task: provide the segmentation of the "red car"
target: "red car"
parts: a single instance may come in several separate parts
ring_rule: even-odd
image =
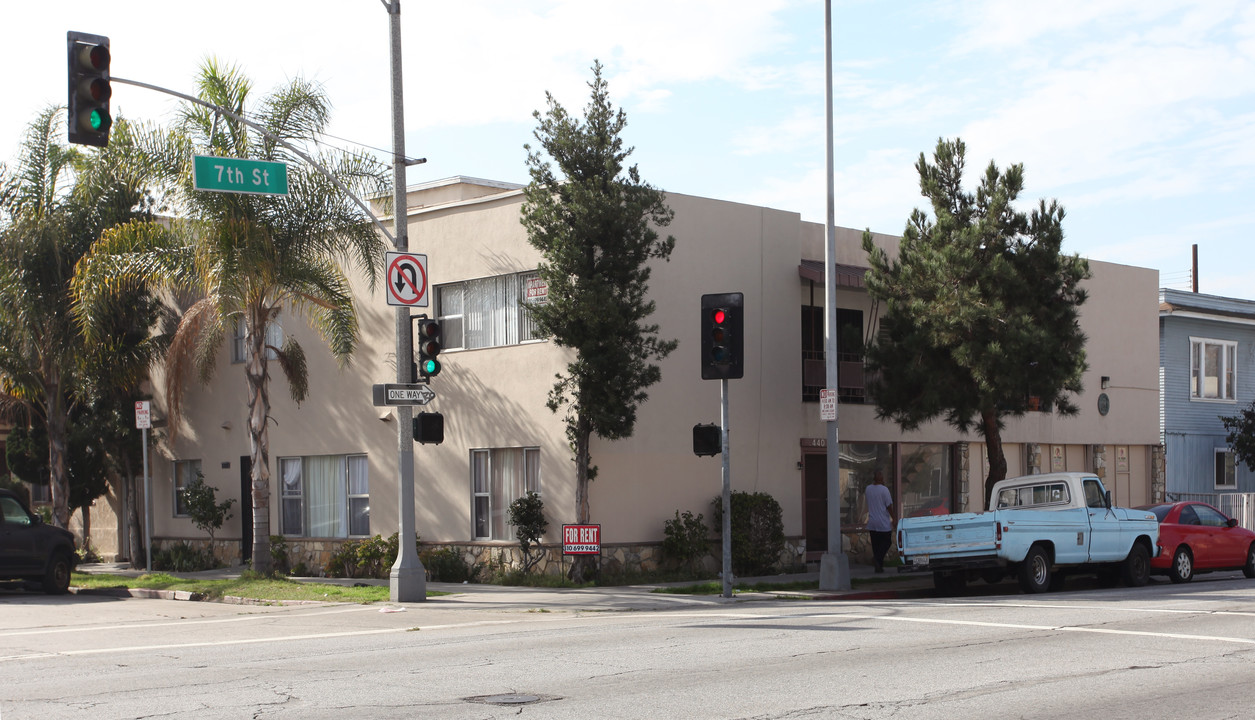
[[[1255,578],[1255,532],[1238,526],[1237,520],[1229,517],[1210,505],[1202,502],[1177,502],[1139,507],[1155,514],[1160,524],[1159,544],[1164,551],[1150,560],[1151,572],[1158,574],[1167,574],[1174,583],[1189,582],[1195,574],[1220,570],[1242,570],[1247,578]]]

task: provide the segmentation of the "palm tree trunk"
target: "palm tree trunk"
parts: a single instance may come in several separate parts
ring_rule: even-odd
[[[251,455],[253,523],[253,538],[252,567],[257,573],[268,574],[272,571],[272,560],[270,550],[270,472],[268,458],[268,422],[269,410],[268,385],[268,370],[265,352],[265,319],[263,313],[256,313],[250,319],[248,331],[249,358],[246,368],[248,391],[249,428]]]
[[[67,443],[67,418],[60,380],[60,371],[56,368],[46,368],[45,373],[44,397],[45,401],[45,422],[49,442],[50,482],[54,525],[68,529],[70,520],[69,491],[66,465]]]

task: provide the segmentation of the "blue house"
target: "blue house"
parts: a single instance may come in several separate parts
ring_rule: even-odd
[[[1166,465],[1166,492],[1172,499],[1200,499],[1212,503],[1250,528],[1252,508],[1255,503],[1255,475],[1236,459],[1227,442],[1221,416],[1234,416],[1255,401],[1255,301],[1166,289],[1159,290],[1161,423]]]

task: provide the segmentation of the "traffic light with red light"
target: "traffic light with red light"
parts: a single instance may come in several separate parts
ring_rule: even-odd
[[[437,357],[441,350],[441,324],[435,320],[422,318],[418,322],[416,335],[418,347],[418,375],[421,381],[428,381],[440,373],[442,366]]]
[[[743,293],[704,294],[701,298],[701,379],[738,379],[744,376],[743,358],[744,350],[744,306]]]
[[[109,37],[69,31],[67,35],[68,105],[68,138],[71,143],[103,147],[107,146],[112,122],[109,106],[111,96],[110,69],[111,56]]]

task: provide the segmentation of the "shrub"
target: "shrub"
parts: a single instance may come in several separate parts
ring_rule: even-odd
[[[704,522],[704,515],[700,514],[694,516],[692,512],[686,510],[682,515],[677,509],[674,520],[666,520],[664,528],[665,536],[662,547],[664,555],[689,570],[695,572],[699,561],[706,555],[709,549],[709,529]]]
[[[509,524],[514,527],[524,562],[522,570],[526,574],[538,563],[543,556],[539,543],[549,524],[545,518],[543,502],[536,492],[530,491],[524,496],[517,499],[509,505]]]
[[[230,509],[235,500],[231,498],[220,503],[216,502],[216,489],[204,482],[204,476],[198,470],[196,479],[182,491],[189,517],[200,530],[209,534],[211,546],[216,531],[221,528],[225,521],[232,517]]]
[[[383,579],[389,576],[391,567],[395,564],[399,549],[398,534],[394,532],[386,539],[379,535],[369,538],[345,541],[332,556],[326,569],[327,577],[372,578]],[[416,549],[419,538],[416,534],[415,539]]]
[[[778,502],[769,494],[760,492],[750,493],[735,490],[731,495],[732,514],[731,523],[732,568],[735,575],[745,577],[768,573],[778,565],[784,548],[782,510]],[[716,498],[714,502],[714,517],[717,528],[722,529],[722,498]]]
[[[215,568],[216,564],[211,553],[203,552],[195,547],[182,541],[178,541],[168,547],[157,550],[153,555],[153,566],[154,570],[178,572],[193,572]]]
[[[289,565],[290,563],[286,541],[284,536],[270,535],[270,548],[272,573],[278,575],[285,575],[289,573]]]
[[[456,583],[467,582],[475,582],[483,568],[482,564],[478,563],[471,565],[466,562],[462,555],[456,548],[450,547],[428,550],[420,553],[420,559],[431,581]]]

